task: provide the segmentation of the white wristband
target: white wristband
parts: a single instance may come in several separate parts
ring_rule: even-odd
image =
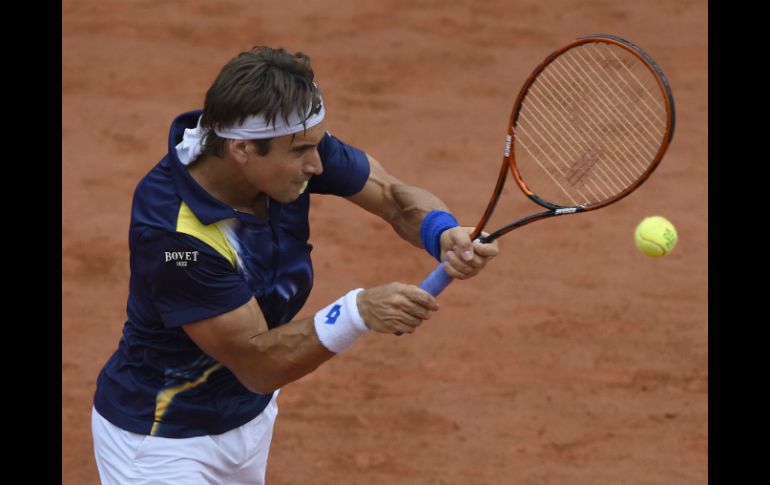
[[[361,334],[365,333],[368,329],[359,313],[356,297],[364,288],[358,288],[349,292],[343,297],[316,313],[314,320],[314,325],[320,341],[326,348],[335,353],[340,353],[347,349]]]

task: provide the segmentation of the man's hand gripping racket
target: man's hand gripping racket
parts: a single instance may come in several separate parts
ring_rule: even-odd
[[[548,56],[527,79],[515,102],[509,122],[502,164],[495,189],[484,214],[470,237],[487,243],[521,226],[547,218],[599,209],[618,201],[639,187],[650,175],[662,159],[673,137],[675,120],[674,101],[666,78],[652,58],[631,42],[612,35],[592,35],[579,38]],[[515,221],[485,236],[480,237],[498,202],[509,170],[518,186],[532,201],[546,209]],[[442,262],[419,286],[434,296],[441,293],[452,281]]]

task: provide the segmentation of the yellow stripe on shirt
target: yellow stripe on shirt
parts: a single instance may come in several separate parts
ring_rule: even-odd
[[[163,417],[172,401],[178,394],[187,390],[198,386],[206,382],[210,374],[222,367],[222,363],[217,363],[205,371],[201,377],[195,381],[186,383],[170,388],[164,389],[158,392],[156,399],[156,405],[154,423],[150,433],[153,437],[157,432]]]
[[[216,224],[205,225],[201,223],[186,203],[182,202],[177,218],[177,224],[176,231],[182,233],[190,235],[202,241],[214,249],[229,261],[233,267],[236,267],[237,256],[234,249],[220,229]]]

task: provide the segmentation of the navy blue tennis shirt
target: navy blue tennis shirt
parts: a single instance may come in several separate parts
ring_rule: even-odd
[[[308,219],[310,193],[349,196],[361,191],[370,174],[366,153],[326,133],[318,146],[324,173],[311,178],[308,188],[297,200],[286,205],[269,199],[269,216],[266,220],[234,209],[209,195],[191,176],[177,157],[176,148],[186,128],[196,128],[200,109],[177,116],[170,129],[168,154],[139,182],[134,194],[129,234],[130,276],[127,318],[118,348],[99,373],[94,400],[95,409],[112,424],[135,433],[177,438],[223,433],[250,421],[262,412],[273,395],[253,393],[245,388],[230,370],[203,352],[186,334],[181,326],[231,311],[255,297],[271,330],[289,321],[299,312],[309,296],[313,281]]]

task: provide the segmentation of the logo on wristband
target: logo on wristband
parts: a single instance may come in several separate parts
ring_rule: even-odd
[[[325,324],[334,324],[338,318],[341,314],[341,305],[335,304],[325,316],[326,319]]]

